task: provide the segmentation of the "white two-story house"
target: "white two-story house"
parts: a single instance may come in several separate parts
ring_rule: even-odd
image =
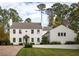
[[[24,37],[27,36],[30,38],[26,38],[29,40],[27,42],[29,43],[40,44],[42,39],[42,34],[43,36],[46,32],[47,31],[43,31],[42,28],[41,23],[19,23],[16,22],[12,23],[12,24],[10,28],[10,43],[12,43],[14,45],[19,45],[20,43],[24,43]]]

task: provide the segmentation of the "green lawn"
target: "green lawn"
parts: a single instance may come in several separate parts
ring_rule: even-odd
[[[55,49],[45,48],[47,49],[43,48],[23,48],[18,52],[17,56],[79,56],[79,50],[75,50],[65,49]]]

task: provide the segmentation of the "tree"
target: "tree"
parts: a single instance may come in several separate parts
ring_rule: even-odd
[[[46,12],[46,14],[50,16],[48,16],[49,20],[49,26],[54,25],[52,24],[54,15],[52,8],[47,8],[45,12]]]
[[[67,18],[70,24],[69,27],[75,31],[76,32],[78,32],[79,26],[79,6],[78,8],[79,4],[77,3],[72,3],[70,6],[68,16]]]
[[[69,6],[66,4],[56,3],[52,5],[51,8],[47,8],[46,11],[47,15],[49,15],[49,26],[52,27],[52,26],[55,27],[61,25],[59,24],[64,24],[66,20],[68,25],[65,25],[72,29],[76,32],[79,30],[79,3],[73,3]],[[56,14],[57,16],[54,21],[54,18]]]
[[[63,21],[66,17],[66,16],[69,11],[69,6],[65,4],[57,3],[53,4],[50,9],[49,7],[46,12],[49,16],[49,26],[53,26],[53,20],[55,19],[52,19],[56,16],[54,15],[57,15],[57,18],[61,19],[58,21],[62,22],[60,21],[64,22]]]
[[[71,6],[72,9],[79,7],[78,3],[72,3]]]
[[[18,12],[14,9],[11,8],[7,11],[9,11],[9,18],[13,20],[13,22],[21,22],[22,20],[19,16]]]
[[[56,17],[55,21],[53,23],[53,27],[56,27],[62,24],[62,19],[61,21],[60,17]]]
[[[4,44],[8,45],[6,44],[10,44],[9,37],[9,33],[4,33],[4,27],[2,26],[0,26],[0,45]]]
[[[18,12],[15,10],[11,8],[7,10],[8,9],[2,9],[0,6],[0,43],[3,44],[8,44],[9,42],[9,33],[6,33],[4,32],[5,28],[6,24],[7,25],[9,20],[12,19],[14,23],[15,22],[21,22],[22,20],[19,16]]]
[[[45,9],[46,5],[44,4],[41,4],[37,5],[38,8],[41,13],[41,23],[42,21],[42,13]]]
[[[79,27],[79,8],[76,9],[72,11],[71,12],[68,19],[69,19],[70,23],[70,28],[74,30],[76,33],[78,31]]]
[[[0,40],[3,40],[4,38],[4,29],[1,23],[0,28]]]
[[[57,3],[53,4],[53,6],[51,6],[54,12],[57,16],[61,16],[62,9],[63,5],[60,3]]]
[[[8,23],[10,20],[11,18],[13,22],[21,22],[22,20],[19,15],[17,11],[11,8],[7,10],[8,9],[2,9],[0,6],[0,23],[4,28],[5,30],[5,27]]]
[[[8,23],[9,17],[9,15],[8,10],[4,9],[3,8],[0,12],[0,14],[2,18],[1,23],[5,24],[4,25]]]
[[[27,20],[26,18],[24,22],[26,22],[31,23],[31,19],[29,18],[27,18]]]

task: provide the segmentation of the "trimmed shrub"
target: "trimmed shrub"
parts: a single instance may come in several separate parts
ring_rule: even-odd
[[[61,44],[61,42],[55,41],[54,41],[49,44]]]
[[[43,37],[41,43],[39,44],[49,44],[49,41],[47,37]]]
[[[35,43],[31,43],[29,44],[35,45]]]
[[[79,44],[79,33],[78,33],[76,38],[75,39],[76,44]]]
[[[23,45],[23,43],[19,43],[19,45]]]
[[[11,40],[7,39],[3,42],[5,42],[5,45],[10,45],[10,41]]]
[[[10,43],[10,45],[13,45],[13,43]]]
[[[76,42],[72,41],[66,41],[65,44],[78,44]]]
[[[27,44],[25,44],[24,48],[32,48],[32,45],[34,44],[29,43]]]
[[[0,45],[10,45],[10,43],[9,39],[5,39],[7,40],[0,40]]]

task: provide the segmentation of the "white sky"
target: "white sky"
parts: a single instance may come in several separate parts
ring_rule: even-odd
[[[0,0],[0,2],[16,2],[14,1],[19,2],[79,2],[79,0]]]
[[[6,8],[7,9],[12,8],[16,9],[19,14],[20,17],[24,20],[29,17],[30,18],[32,19],[32,22],[40,22],[41,20],[40,21],[41,16],[40,18],[40,12],[35,10],[38,10],[37,5],[41,3],[36,3],[39,2],[46,4],[46,8],[52,7],[50,6],[54,4],[52,3],[58,2],[67,3],[65,4],[70,4],[74,2],[78,2],[78,0],[75,1],[75,0],[70,1],[72,0],[52,0],[54,1],[50,0],[15,0],[17,1],[13,0],[14,1],[8,0],[0,0],[0,5],[2,8]],[[43,14],[43,23],[42,21],[43,25],[47,25],[48,23],[48,18],[46,14]],[[32,2],[33,3],[28,3],[28,2]],[[25,2],[26,2],[26,3],[25,4]]]

